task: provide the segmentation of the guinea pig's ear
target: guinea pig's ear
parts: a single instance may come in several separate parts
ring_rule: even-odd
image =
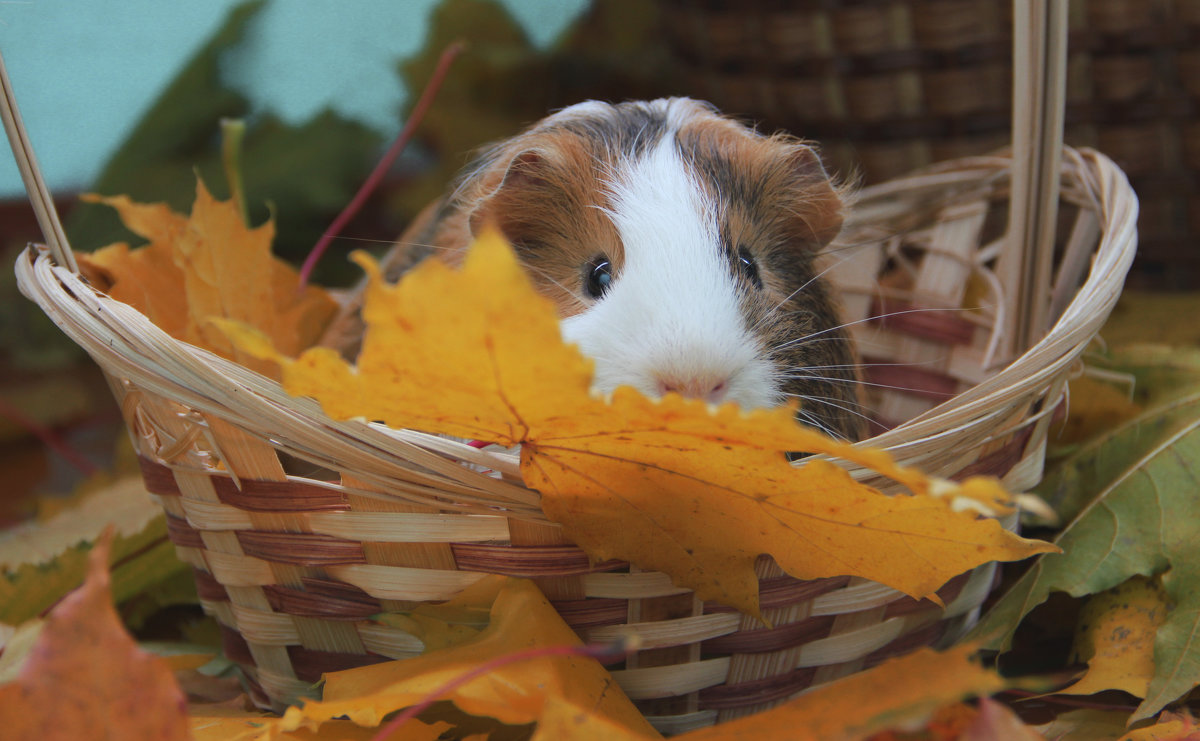
[[[500,158],[490,170],[482,197],[472,212],[470,222],[472,232],[476,234],[484,222],[496,223],[509,239],[515,241],[520,240],[533,210],[546,204],[537,197],[549,188],[550,170],[544,154],[533,149],[526,149]]]
[[[823,247],[833,240],[841,229],[843,221],[843,200],[840,192],[827,173],[816,150],[806,144],[794,144],[788,155],[788,165],[793,191],[793,211],[799,221],[797,228],[803,241],[810,241],[815,249]]]
[[[546,160],[543,154],[534,150],[526,150],[519,153],[510,160],[501,187],[520,187],[525,186],[540,187],[546,185]]]

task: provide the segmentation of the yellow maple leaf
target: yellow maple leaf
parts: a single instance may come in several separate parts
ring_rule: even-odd
[[[618,389],[609,401],[590,395],[591,364],[575,347],[563,344],[553,306],[536,294],[508,246],[495,232],[478,240],[459,271],[429,260],[394,286],[386,286],[372,260],[357,257],[370,277],[364,313],[368,328],[357,367],[349,366],[332,350],[315,348],[292,360],[273,349],[266,339],[228,321],[220,324],[247,351],[280,363],[288,393],[316,397],[331,417],[381,419],[394,426],[521,446],[521,469],[527,485],[542,493],[542,510],[595,560],[616,558],[666,573],[704,599],[715,599],[757,615],[756,557],[767,552],[789,573],[801,579],[857,574],[919,597],[937,598],[934,591],[954,576],[988,561],[1014,560],[1056,549],[1050,544],[1018,538],[990,519],[950,509],[947,494],[991,502],[1006,498],[994,479],[970,479],[960,487],[896,465],[888,454],[838,442],[796,423],[792,407],[744,412],[729,404],[713,412],[702,402],[673,395],[652,401],[629,389]],[[865,465],[903,484],[915,495],[890,497],[856,482],[835,464],[817,459],[797,467],[788,463],[784,451],[823,453]]]
[[[344,717],[363,726],[378,726],[384,717],[395,710],[417,704],[451,680],[457,679],[492,659],[526,649],[551,646],[580,645],[579,640],[533,583],[525,580],[492,576],[473,586],[470,599],[458,599],[457,604],[493,598],[489,627],[462,643],[405,660],[383,663],[324,675],[323,700],[288,709],[276,726],[279,731],[318,730],[330,719]],[[550,696],[584,707],[643,738],[660,738],[599,663],[580,656],[546,656],[500,666],[454,689],[446,698],[469,715],[494,718],[506,724],[526,724],[538,721]]]
[[[1110,689],[1122,690],[1143,699],[1155,674],[1154,645],[1158,629],[1166,619],[1168,609],[1166,594],[1156,579],[1136,576],[1114,588],[1091,597],[1080,613],[1079,621],[1080,629],[1075,642],[1075,655],[1089,662],[1087,673],[1075,683],[1059,692],[1063,694],[1087,695]]]
[[[211,316],[241,321],[264,332],[281,352],[295,354],[315,343],[337,307],[325,290],[310,286],[298,294],[296,271],[270,254],[275,228],[272,220],[256,228],[246,227],[233,201],[216,201],[198,178],[195,200],[190,217],[173,212],[166,204],[137,204],[125,196],[108,197],[84,196],[84,200],[111,205],[129,229],[150,242],[135,250],[122,243],[100,249],[80,260],[91,275],[100,277],[101,287],[114,298],[136,308],[175,338],[203,347],[269,375],[277,376],[275,365],[237,350],[225,335],[207,322]]]

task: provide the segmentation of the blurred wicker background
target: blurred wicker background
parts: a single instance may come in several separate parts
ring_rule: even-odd
[[[781,128],[822,143],[828,165],[842,174],[857,173],[867,184],[889,179],[936,161],[986,152],[1008,144],[1011,102],[1011,0],[664,0],[664,31],[688,94],[710,100],[724,110],[760,121],[766,130]],[[1137,288],[1193,289],[1200,287],[1200,4],[1196,0],[1071,0],[1066,123],[1066,143],[1099,148],[1125,170],[1141,200],[1139,255],[1128,285]]]

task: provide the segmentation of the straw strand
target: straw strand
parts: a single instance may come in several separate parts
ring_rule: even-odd
[[[0,98],[0,115],[36,218],[52,255],[57,263],[66,267],[76,274],[79,270],[63,229],[50,193],[44,181],[31,143],[21,117],[15,96],[2,55],[0,53],[0,87],[4,93]]]

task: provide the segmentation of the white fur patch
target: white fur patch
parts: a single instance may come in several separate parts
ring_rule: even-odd
[[[719,208],[705,193],[677,152],[674,135],[679,119],[695,111],[669,111],[670,130],[638,160],[619,163],[608,186],[614,203],[609,213],[624,245],[624,264],[608,292],[589,309],[563,321],[563,335],[596,361],[595,390],[606,393],[627,384],[652,397],[672,389],[715,402],[733,401],[745,408],[775,405],[780,398],[771,363],[760,356],[759,344],[749,332],[739,307],[738,288],[720,244],[718,226]]]

